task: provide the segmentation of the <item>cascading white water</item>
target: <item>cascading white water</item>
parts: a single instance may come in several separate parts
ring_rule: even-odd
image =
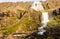
[[[46,30],[44,30],[44,27],[46,27],[47,23],[49,22],[49,18],[48,18],[48,12],[42,12],[42,23],[43,25],[37,29],[38,29],[40,32],[38,32],[38,34],[43,35],[43,34]],[[34,4],[32,5],[32,7],[30,8],[35,9],[36,11],[39,11],[39,10],[42,11],[42,10],[45,11],[42,5],[42,3],[41,2],[34,2]],[[37,4],[37,5],[36,4]],[[36,6],[35,5],[36,5]]]
[[[42,23],[43,25],[42,26],[38,28],[40,32],[38,32],[38,34],[43,35],[43,33],[47,30],[44,30],[44,26],[45,28],[48,22],[49,22],[48,13],[49,12],[42,12]]]
[[[43,6],[42,8],[42,3],[40,2],[34,2],[31,7],[33,9],[37,11],[42,10],[44,10]]]

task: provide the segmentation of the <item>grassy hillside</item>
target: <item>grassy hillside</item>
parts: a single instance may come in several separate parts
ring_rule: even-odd
[[[17,3],[13,2],[2,2],[4,3],[0,3],[0,33],[2,33],[3,35],[3,36],[12,34],[16,33],[20,33],[31,34],[38,31],[38,27],[42,26],[41,25],[41,14],[42,16],[41,11],[36,11],[30,8],[33,3],[34,2],[15,2]],[[53,12],[52,9],[53,9],[56,10],[54,8],[60,7],[60,3],[59,2],[60,0],[59,1],[57,0],[49,0],[45,2],[42,2],[44,9],[48,11],[48,9],[51,9],[51,11],[49,13]],[[57,16],[53,16],[52,18],[54,19],[49,22],[48,23],[46,28],[44,29],[49,30],[50,28],[54,28],[53,29],[57,27],[55,26],[59,27],[60,25],[60,15],[58,15],[60,13],[58,9],[57,11],[57,13],[58,11]],[[49,39],[49,35],[48,37],[45,39]],[[48,14],[51,15],[52,17],[52,14]],[[9,35],[8,37],[10,38]],[[12,37],[11,36],[11,38],[12,38]],[[38,39],[38,38],[37,37],[37,39]],[[0,35],[1,35],[1,34],[0,34]]]

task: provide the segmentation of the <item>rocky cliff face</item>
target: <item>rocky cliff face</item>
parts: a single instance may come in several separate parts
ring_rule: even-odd
[[[48,0],[44,2],[43,1],[43,5],[45,9],[50,9],[60,7],[60,2],[59,4],[60,0]]]

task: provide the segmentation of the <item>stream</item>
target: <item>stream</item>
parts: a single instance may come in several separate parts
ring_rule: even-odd
[[[42,23],[41,21],[42,26],[37,29],[39,30],[38,34],[43,35],[43,33],[47,30],[44,30],[44,26],[45,28],[46,26],[49,21],[49,19],[48,12],[45,11],[43,7],[42,2],[35,2],[33,3],[31,8],[37,11],[42,11],[42,18],[41,16]]]

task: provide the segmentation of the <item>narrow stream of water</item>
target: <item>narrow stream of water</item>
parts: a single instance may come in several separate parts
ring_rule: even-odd
[[[44,26],[45,28],[47,24],[49,21],[49,17],[48,19],[49,15],[48,17],[48,12],[42,12],[42,23],[41,21],[42,25],[42,26],[37,29],[41,32],[38,32],[38,34],[43,35],[43,33],[47,30],[44,30]],[[31,8],[35,9],[37,11],[43,11],[41,10],[45,11],[43,7],[41,2],[34,2]]]
[[[44,30],[44,26],[45,28],[48,22],[49,22],[48,13],[49,12],[42,12],[42,26],[38,28],[40,32],[38,32],[38,34],[43,35],[43,33],[47,30]]]

